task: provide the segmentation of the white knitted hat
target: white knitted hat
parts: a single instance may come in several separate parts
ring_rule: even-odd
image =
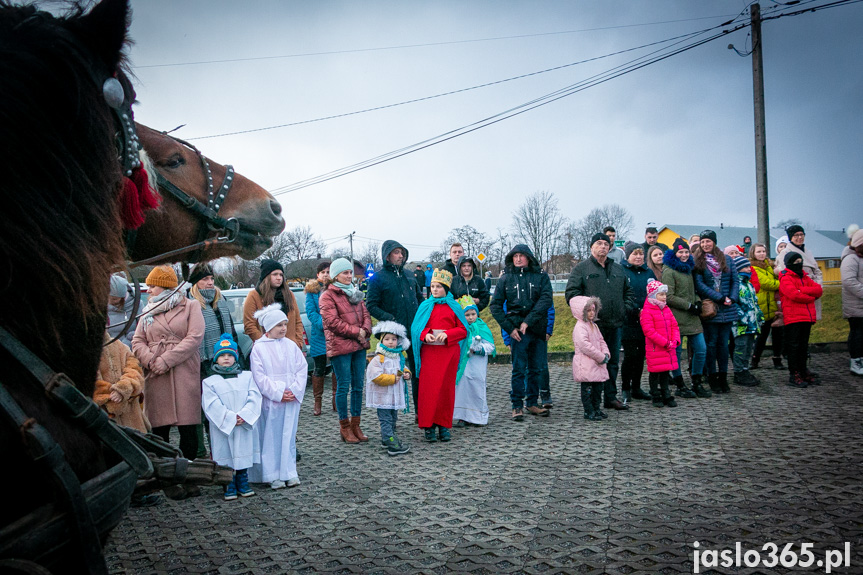
[[[254,317],[262,327],[264,332],[268,332],[275,326],[281,322],[287,320],[287,316],[282,310],[280,304],[274,303],[259,310],[254,313]]]

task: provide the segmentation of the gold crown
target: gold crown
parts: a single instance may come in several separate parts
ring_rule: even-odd
[[[475,302],[471,296],[466,294],[458,299],[457,302],[463,309],[472,306],[476,306]]]
[[[431,281],[439,283],[444,285],[451,288],[452,278],[452,274],[445,270],[439,269],[435,269],[432,276]]]

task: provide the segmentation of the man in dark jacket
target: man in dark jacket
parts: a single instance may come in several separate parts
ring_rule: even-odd
[[[488,306],[490,299],[490,294],[485,283],[477,273],[477,265],[473,258],[466,256],[462,256],[458,261],[458,275],[454,276],[452,281],[451,292],[454,298],[457,299],[465,295],[470,295],[474,300],[480,312]]]
[[[451,245],[449,253],[450,259],[445,262],[443,269],[450,272],[454,278],[459,275],[458,270],[458,262],[465,253],[461,244],[457,242]]]
[[[395,240],[386,240],[382,247],[382,258],[384,262],[382,269],[373,276],[369,282],[366,304],[370,315],[379,321],[394,321],[404,326],[408,334],[422,296],[413,272],[402,269],[408,257],[408,250]],[[415,410],[416,409],[419,383],[415,374],[411,379]],[[408,353],[407,361],[409,369],[412,374],[416,373],[412,352]]]
[[[567,304],[572,297],[580,295],[599,298],[601,302],[601,309],[596,322],[609,349],[610,358],[607,365],[609,376],[604,385],[605,407],[620,410],[629,408],[617,399],[616,380],[618,372],[621,337],[621,329],[628,313],[632,313],[637,307],[631,285],[621,266],[608,258],[610,239],[604,233],[595,233],[591,240],[591,256],[577,264],[572,271],[565,290]]]
[[[669,249],[668,246],[662,243],[658,242],[658,229],[652,226],[646,228],[644,236],[645,242],[641,245],[644,251],[646,260],[649,248],[654,245],[659,246],[663,251],[663,253]]]
[[[505,257],[505,273],[498,281],[490,308],[494,318],[511,339],[512,361],[511,391],[512,415],[514,421],[523,421],[523,407],[526,399],[528,413],[545,417],[550,413],[538,405],[540,379],[547,366],[547,350],[546,331],[548,319],[548,310],[553,304],[553,292],[549,277],[541,269],[538,261],[526,245],[518,244]]]

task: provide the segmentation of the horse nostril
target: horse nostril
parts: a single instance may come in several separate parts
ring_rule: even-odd
[[[273,213],[277,216],[281,214],[282,210],[282,208],[279,202],[275,200],[271,200],[270,202],[270,206]]]

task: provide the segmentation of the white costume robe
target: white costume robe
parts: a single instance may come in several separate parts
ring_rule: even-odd
[[[488,424],[489,410],[486,397],[486,382],[488,355],[494,351],[494,344],[480,339],[471,342],[471,351],[462,376],[456,387],[456,392],[453,416],[454,420],[460,419],[467,422],[479,425],[484,425]],[[476,355],[472,351],[480,345],[487,355]]]
[[[261,421],[258,426],[261,446],[261,463],[254,466],[249,474],[250,482],[269,483],[275,480],[286,481],[298,477],[296,469],[296,448],[295,441],[300,407],[305,392],[307,376],[307,363],[301,350],[291,339],[283,338],[274,340],[264,336],[255,342],[250,358],[251,368],[254,380],[263,396]],[[283,393],[289,389],[297,399],[289,402],[281,401]]]
[[[260,463],[260,439],[255,425],[261,416],[262,396],[249,371],[243,371],[236,377],[227,378],[220,375],[213,375],[204,380],[202,386],[202,408],[210,423],[210,436],[213,460],[218,464],[228,466],[235,470],[250,469],[254,463]],[[235,425],[238,414],[245,422],[239,426]]]
[[[366,370],[365,381],[366,406],[372,408],[401,410],[405,408],[405,380],[400,377],[396,378],[395,375],[401,367],[401,359],[390,357],[380,354],[376,354],[369,363]],[[392,375],[393,385],[380,385],[373,381],[383,375]]]

